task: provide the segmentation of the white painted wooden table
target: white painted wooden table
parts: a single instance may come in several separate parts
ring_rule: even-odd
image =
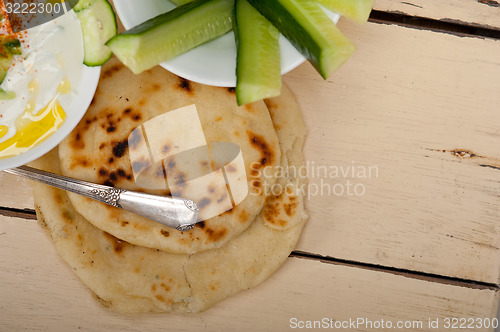
[[[310,321],[320,321],[349,330],[385,330],[381,324],[403,324],[400,330],[443,331],[448,318],[493,320],[496,316],[499,299],[500,268],[500,5],[497,1],[453,0],[411,0],[407,2],[377,0],[372,21],[360,27],[341,18],[339,27],[359,48],[349,62],[326,82],[306,63],[284,77],[301,105],[309,132],[304,153],[311,167],[324,167],[337,172],[309,178],[314,191],[306,204],[311,216],[296,250],[284,265],[272,277],[256,288],[239,294],[201,314],[184,316],[167,314],[130,317],[113,313],[96,302],[85,287],[57,255],[46,235],[34,220],[33,199],[29,182],[0,172],[0,331],[171,331],[285,331]],[[349,172],[353,167],[372,171],[371,176]],[[357,192],[347,193],[349,183]],[[466,35],[451,30],[464,28]]]

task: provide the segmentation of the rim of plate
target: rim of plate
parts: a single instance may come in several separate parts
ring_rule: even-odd
[[[0,159],[0,170],[21,166],[42,156],[57,146],[76,126],[86,112],[92,100],[96,90],[100,75],[101,67],[90,67],[84,66],[80,83],[77,89],[78,93],[68,109],[64,109],[66,114],[66,118],[60,128],[44,140],[32,148],[18,155],[12,157],[8,157]]]
[[[236,46],[234,40],[234,35],[231,31],[225,35],[199,46],[168,61],[162,62],[160,66],[177,75],[192,81],[208,85],[227,87],[236,87]],[[129,29],[155,16],[175,8],[174,4],[166,0],[143,0],[139,2],[135,0],[121,0],[115,2],[115,9],[125,29]],[[298,66],[306,60],[292,45],[284,36],[280,35],[281,74],[284,75]],[[338,23],[340,15],[329,11],[320,5],[333,22]]]

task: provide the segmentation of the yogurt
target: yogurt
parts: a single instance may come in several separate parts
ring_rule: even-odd
[[[17,139],[21,131],[29,125],[26,121],[40,119],[52,109],[60,113],[64,110],[68,109],[78,92],[74,87],[79,87],[84,69],[83,60],[83,39],[79,21],[75,13],[71,11],[54,20],[37,27],[24,31],[21,41],[23,51],[21,56],[15,56],[13,63],[0,87],[6,91],[11,91],[15,93],[15,98],[8,100],[0,100],[0,157],[11,156],[14,152],[10,151],[8,155],[2,154],[13,139]],[[60,121],[56,123],[46,121],[38,123],[55,126],[60,126]],[[58,128],[38,128],[50,132]]]

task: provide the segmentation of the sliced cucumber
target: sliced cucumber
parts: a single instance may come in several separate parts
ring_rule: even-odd
[[[1,50],[0,52],[3,56],[4,54],[15,55],[20,55],[21,53],[21,44],[19,39],[9,36],[4,37],[0,38],[0,46]]]
[[[278,96],[281,90],[281,76],[279,42],[279,32],[273,25],[252,6],[245,0],[236,0],[235,5],[235,16],[234,29],[237,47],[237,65],[236,72],[237,80],[236,91],[237,101],[239,105],[250,103],[264,98],[268,98]]]
[[[171,0],[169,1],[178,6],[180,6],[190,2],[192,2],[195,0]]]
[[[333,12],[337,13],[359,23],[365,23],[368,19],[371,12],[373,6],[374,0],[316,0],[317,2]]]
[[[21,55],[21,45],[19,39],[9,36],[0,36],[0,84],[2,83],[12,63],[12,59],[14,55]]]
[[[120,60],[136,74],[153,67],[161,62],[165,61],[224,34],[232,29],[234,0],[198,0],[178,7],[168,12],[151,19],[125,32],[114,37],[106,44]]]
[[[12,60],[12,56],[7,57],[1,56],[0,59],[0,84],[2,83],[7,74],[7,72],[11,65]]]
[[[347,60],[354,53],[355,47],[340,31],[320,7],[318,4],[310,0],[249,0],[250,3],[258,10],[307,58],[316,69],[325,79]]]
[[[112,51],[104,44],[111,38],[117,34],[117,26],[116,17],[112,7],[107,0],[80,0],[74,9],[79,19],[82,30],[84,45],[84,64],[88,66],[102,66],[112,55]]]

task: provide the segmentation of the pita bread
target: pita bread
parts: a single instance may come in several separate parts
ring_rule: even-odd
[[[117,238],[94,226],[75,210],[66,192],[38,183],[34,183],[35,205],[39,222],[47,231],[61,257],[70,265],[77,275],[95,294],[102,303],[117,311],[126,313],[169,312],[193,313],[205,310],[221,300],[242,290],[251,288],[263,281],[283,263],[295,246],[307,217],[304,211],[303,191],[286,191],[268,198],[262,211],[246,230],[220,247],[193,254],[176,254],[131,244]],[[283,168],[303,166],[302,151],[305,133],[299,109],[288,89],[284,86],[281,96],[266,101],[279,137],[281,153],[280,164]],[[33,163],[34,167],[60,173],[58,151],[54,150]],[[306,179],[294,177],[292,171],[280,177],[276,185],[282,188],[291,183],[298,188],[304,187]]]
[[[188,232],[181,232],[136,215],[105,204],[98,204],[87,198],[74,194],[68,195],[75,210],[95,226],[121,239],[133,244],[175,253],[193,253],[221,246],[244,231],[263,207],[266,195],[250,183],[259,183],[267,188],[276,182],[275,177],[265,177],[258,169],[279,166],[280,154],[278,139],[264,101],[237,108],[234,90],[203,85],[187,81],[159,67],[135,75],[114,58],[103,67],[100,83],[91,106],[77,127],[58,147],[62,173],[67,176],[126,189],[166,195],[170,193],[171,179],[195,178],[200,174],[209,174],[214,177],[204,191],[200,191],[201,186],[195,181],[188,186],[183,183],[174,195],[193,199],[192,194],[199,194],[198,204],[202,211],[211,207],[224,213],[199,223],[196,228]],[[240,175],[237,180],[246,177],[245,189],[250,190],[245,199],[233,208],[222,173],[211,172],[209,162],[200,160],[200,166],[189,168],[194,174],[185,174],[174,167],[183,160],[192,161],[194,157],[181,153],[175,154],[189,139],[196,148],[202,141],[232,143],[241,149],[243,167],[228,167]],[[196,120],[189,115],[173,117],[164,121],[151,121],[167,115],[171,116],[177,109],[195,104],[202,127],[196,126]],[[160,155],[165,152],[178,159],[154,164],[141,158],[149,158],[149,154]],[[154,140],[148,135],[149,151],[141,138],[145,130],[155,135]],[[146,173],[139,185],[134,179],[135,173]],[[151,185],[161,184],[157,188],[143,187],[144,183]],[[207,148],[196,156],[210,155]]]

